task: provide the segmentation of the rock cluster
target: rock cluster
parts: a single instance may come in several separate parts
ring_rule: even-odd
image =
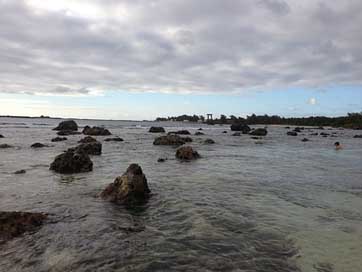
[[[185,139],[177,135],[176,135],[170,134],[172,135],[161,136],[155,139],[153,143],[155,145],[168,145],[177,146],[182,145],[186,143]]]
[[[236,124],[232,124],[230,128],[231,128],[231,131],[240,131],[244,134],[246,134],[250,132],[251,130],[249,126],[245,124],[239,123],[234,123]]]
[[[111,135],[111,132],[109,130],[102,127],[98,127],[94,126],[94,127],[85,126],[82,132],[82,133],[86,135],[99,136],[107,136]]]
[[[102,145],[100,142],[96,141],[96,142],[83,143],[79,145],[75,148],[76,152],[81,153],[83,152],[89,155],[101,155],[102,151]]]
[[[147,181],[146,177],[143,172],[141,167],[137,164],[131,164],[123,175],[118,177],[101,192],[100,196],[104,199],[109,201],[127,205],[141,203],[145,201],[149,198],[150,192]]]
[[[94,138],[90,136],[87,136],[78,141],[78,143],[87,143],[96,142],[98,141]]]
[[[12,148],[13,146],[6,144],[0,144],[0,149],[3,149]]]

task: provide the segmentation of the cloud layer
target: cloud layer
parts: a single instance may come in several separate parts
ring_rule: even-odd
[[[241,1],[227,0],[156,0],[152,1],[134,0],[52,1],[30,0],[0,0],[0,92],[66,95],[90,95],[110,91],[138,91],[198,93],[241,93],[246,91],[296,87],[311,88],[325,88],[331,85],[360,85],[362,80],[362,49],[361,44],[362,4],[360,0],[339,1],[289,0],[245,0]]]

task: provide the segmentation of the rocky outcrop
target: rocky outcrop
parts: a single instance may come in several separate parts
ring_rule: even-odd
[[[116,142],[120,142],[125,141],[123,139],[117,136],[118,137],[111,138],[107,138],[103,141],[108,142],[112,142],[110,141]]]
[[[0,144],[0,149],[3,149],[12,148],[13,146],[6,144]]]
[[[200,156],[198,152],[194,150],[191,146],[183,146],[185,147],[181,147],[176,151],[176,155],[175,155],[177,159],[184,161],[194,160],[200,158]]]
[[[4,211],[0,213],[0,242],[4,242],[9,240],[22,234],[29,231],[33,231],[39,228],[47,217],[47,215],[42,213],[15,212]]]
[[[82,132],[82,133],[86,135],[99,136],[107,136],[111,135],[111,132],[109,130],[102,127],[98,127],[94,126],[94,127],[85,126]]]
[[[56,137],[52,139],[51,138],[51,142],[56,142],[65,141],[68,139],[65,137]]]
[[[296,136],[299,134],[297,132],[293,131],[288,131],[287,134],[289,136]]]
[[[215,144],[215,141],[212,139],[209,138],[205,140],[204,143],[205,144]]]
[[[147,181],[146,177],[143,172],[141,167],[137,164],[131,164],[123,175],[118,177],[102,191],[100,195],[103,199],[121,204],[129,205],[136,204],[144,202],[149,198],[150,192]]]
[[[150,133],[165,133],[165,129],[162,127],[151,127],[149,130]]]
[[[266,136],[268,132],[265,128],[258,128],[249,133],[250,135],[257,136]]]
[[[78,143],[87,143],[96,142],[98,141],[94,138],[90,136],[87,136],[78,141]]]
[[[73,148],[72,148],[59,155],[55,157],[54,161],[50,164],[50,170],[60,173],[69,174],[75,173],[88,172],[93,170],[93,163],[87,153],[83,152]]]
[[[78,126],[76,122],[73,120],[66,120],[68,121],[63,121],[59,123],[57,127],[52,130],[63,131],[76,131],[78,130]]]
[[[203,133],[198,131],[198,132],[195,133],[196,136],[201,136],[206,134]]]
[[[234,123],[236,124],[232,124],[230,128],[231,128],[231,131],[240,131],[244,134],[246,134],[250,132],[251,130],[249,126],[245,124],[239,123]]]
[[[89,155],[101,155],[102,151],[102,145],[100,142],[96,141],[96,142],[83,143],[79,145],[75,148],[77,152],[81,152],[80,153],[84,152]]]
[[[168,145],[177,146],[185,144],[185,140],[181,137],[177,135],[174,135],[170,134],[172,135],[162,136],[161,136],[155,139],[153,143],[155,145]]]
[[[169,132],[168,135],[174,134],[183,135],[191,135],[191,133],[187,130],[181,130],[177,131]]]
[[[35,143],[31,145],[31,148],[41,148],[46,147],[48,146],[41,143]]]
[[[81,132],[68,130],[62,130],[58,132],[57,131],[57,135],[62,136],[77,135],[81,134]]]

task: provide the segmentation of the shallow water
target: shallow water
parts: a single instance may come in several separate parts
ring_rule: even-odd
[[[203,157],[195,162],[182,163],[174,159],[175,147],[151,145],[157,134],[148,133],[148,128],[157,123],[78,120],[79,125],[104,125],[114,134],[123,138],[125,142],[103,142],[104,137],[97,137],[103,144],[103,155],[93,157],[94,172],[72,175],[59,175],[48,170],[50,162],[66,148],[76,145],[82,135],[67,136],[68,141],[53,143],[49,141],[57,134],[51,130],[61,120],[0,118],[0,134],[6,136],[0,142],[15,145],[13,149],[0,149],[0,209],[50,213],[49,220],[38,232],[25,234],[0,246],[0,271],[279,271],[327,271],[360,272],[362,267],[362,140],[353,138],[357,131],[345,130],[327,130],[328,133],[336,132],[337,137],[309,136],[310,130],[297,137],[286,136],[284,127],[269,126],[267,135],[260,145],[248,136],[232,137],[230,133],[222,134],[228,127],[181,123],[160,123],[169,131],[184,128],[194,133],[201,126],[206,136],[193,136],[193,145]],[[104,201],[96,197],[102,189],[125,171],[129,164],[134,162],[139,163],[147,177],[152,194],[147,204],[130,210]],[[33,142],[41,142],[52,146],[36,150],[29,148]],[[332,144],[339,140],[345,149],[335,152]],[[216,141],[216,145],[203,145],[202,140],[210,137]],[[13,172],[22,169],[28,171],[23,175],[14,175]],[[168,157],[166,163],[157,163],[158,157]],[[300,141],[304,136],[312,141],[304,143]]]

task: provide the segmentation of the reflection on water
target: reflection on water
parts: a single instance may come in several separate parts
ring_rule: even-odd
[[[30,145],[35,142],[49,143],[56,133],[51,130],[60,120],[11,120],[3,117],[0,121],[0,133],[6,137],[0,142],[14,145],[14,149],[0,150],[0,210],[36,211],[49,213],[49,222],[37,232],[28,234],[8,242],[0,247],[0,271],[261,271],[335,271],[360,272],[362,245],[362,200],[361,196],[362,180],[362,144],[360,139],[353,139],[353,131],[337,131],[339,140],[345,148],[340,153],[332,149],[336,138],[323,138],[319,136],[301,135],[297,137],[288,137],[284,128],[269,126],[268,136],[259,145],[248,136],[235,137],[222,133],[227,127],[171,123],[161,123],[168,131],[185,128],[194,133],[201,126],[205,135],[194,137],[193,145],[203,157],[192,163],[180,163],[174,159],[175,148],[151,145],[156,134],[146,133],[151,123],[79,120],[80,125],[103,125],[125,140],[124,142],[103,142],[103,155],[92,157],[95,171],[73,175],[59,175],[48,170],[49,165],[55,156],[70,146],[75,146],[82,135],[69,136],[67,141],[54,143],[52,147],[36,150],[31,149]],[[147,176],[153,195],[145,205],[129,209],[102,201],[96,196],[105,186],[125,171],[128,165],[134,162],[139,163]],[[212,138],[217,142],[213,145],[202,145],[205,138]],[[18,175],[11,174],[20,169],[27,169],[26,174]],[[156,162],[159,157],[169,158],[163,163]],[[312,141],[305,143],[299,141],[306,136]]]

